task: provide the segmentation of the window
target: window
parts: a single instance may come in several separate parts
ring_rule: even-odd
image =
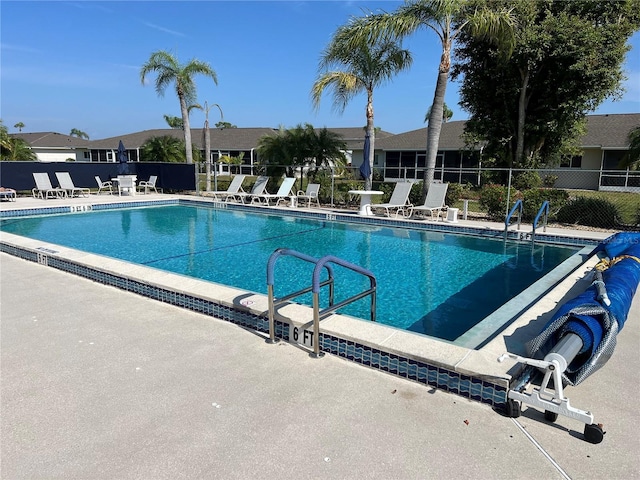
[[[566,156],[562,158],[560,166],[562,167],[569,168],[581,168],[582,156],[580,155],[578,156],[570,156],[572,157]]]

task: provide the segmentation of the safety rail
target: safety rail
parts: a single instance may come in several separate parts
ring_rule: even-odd
[[[549,201],[544,201],[535,218],[533,222],[531,240],[533,244],[534,241],[536,228],[540,219],[540,217],[544,215],[543,230],[545,233],[547,225],[549,213]]]
[[[275,343],[275,307],[302,294],[311,292],[313,299],[313,333],[315,340],[313,344],[313,356],[317,358],[323,355],[320,351],[319,340],[319,321],[329,314],[355,301],[365,297],[371,294],[371,321],[376,321],[376,280],[374,274],[368,270],[344,260],[330,255],[318,259],[290,249],[281,248],[274,251],[269,259],[267,267],[267,283],[269,306],[269,343]],[[277,259],[284,255],[291,256],[315,264],[312,276],[312,285],[300,290],[276,299],[274,295],[274,270]],[[358,294],[352,296],[336,304],[334,302],[334,273],[330,263],[336,264],[368,277],[370,282],[370,288]],[[321,311],[319,296],[321,288],[329,284],[329,306]],[[329,277],[321,282],[320,276],[323,269],[327,270]]]
[[[508,214],[505,220],[505,229],[504,234],[505,240],[507,237],[508,228],[510,225],[511,220],[517,209],[518,217],[517,226],[517,230],[521,229],[520,228],[523,210],[523,202],[519,198],[516,202]]]

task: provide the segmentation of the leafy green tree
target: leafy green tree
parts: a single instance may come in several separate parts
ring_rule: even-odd
[[[159,96],[163,96],[167,86],[174,83],[176,94],[179,100],[182,115],[186,160],[188,164],[193,163],[192,145],[188,105],[193,104],[197,96],[196,86],[194,80],[195,75],[202,75],[211,78],[217,86],[217,74],[208,63],[193,59],[188,64],[180,64],[176,56],[161,50],[152,53],[148,61],[142,66],[140,74],[141,83],[144,85],[147,75],[153,72],[157,73],[155,84],[156,91]]]
[[[25,124],[23,122],[19,122],[14,125],[14,128],[17,128],[20,133],[25,126]]]
[[[9,148],[10,146],[9,140],[10,138],[7,127],[4,124],[2,120],[0,120],[0,148],[2,148],[3,154],[4,156],[4,150]]]
[[[571,154],[584,130],[586,114],[607,98],[617,98],[623,75],[621,67],[628,49],[627,40],[639,28],[640,4],[637,0],[606,2],[590,0],[563,1],[541,0],[473,0],[469,5],[474,8],[495,9],[509,8],[517,21],[514,31],[514,44],[507,50],[501,46],[464,32],[459,39],[456,57],[460,62],[454,67],[453,77],[462,76],[461,105],[472,114],[466,126],[468,134],[486,139],[485,155],[500,159],[502,164],[524,167],[534,166],[542,160],[549,164],[558,162],[562,154]]]
[[[182,118],[165,114],[164,113],[163,117],[168,126],[173,129],[183,129],[183,122]]]
[[[216,128],[221,129],[233,128],[237,128],[237,126],[229,122],[224,121],[220,121],[215,124],[215,126]]]
[[[152,137],[141,146],[141,161],[150,162],[171,162],[176,163],[185,162],[186,158],[184,141],[169,135]]]
[[[390,79],[397,73],[410,67],[413,58],[408,50],[402,49],[399,42],[386,39],[364,38],[358,43],[351,43],[351,25],[347,24],[338,29],[323,53],[320,62],[321,73],[312,88],[311,94],[315,109],[319,108],[322,96],[326,89],[332,89],[335,109],[343,112],[348,102],[361,93],[366,93],[366,130],[370,140],[369,157],[363,161],[368,162],[373,173],[373,165],[375,142],[373,99],[374,89]],[[372,184],[372,172],[365,180],[365,189],[370,191]]]
[[[630,131],[628,136],[629,146],[629,151],[625,155],[620,163],[620,168],[629,168],[633,170],[637,170],[640,166],[640,124]]]
[[[442,46],[442,52],[427,131],[426,168],[423,185],[422,198],[426,197],[428,186],[433,182],[440,134],[444,116],[443,111],[445,94],[451,66],[451,51],[453,43],[465,30],[507,46],[512,43],[513,20],[508,9],[498,11],[470,8],[468,0],[409,0],[392,12],[384,12],[351,19],[348,30],[350,37],[343,40],[350,45],[356,45],[365,39],[369,41],[377,39],[402,39],[422,29],[430,30],[436,34]]]
[[[77,138],[89,139],[89,135],[83,131],[80,130],[75,128],[72,128],[69,135],[72,136],[79,137]]]

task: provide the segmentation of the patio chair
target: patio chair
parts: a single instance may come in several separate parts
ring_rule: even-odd
[[[371,204],[370,207],[373,213],[378,213],[375,211],[384,210],[384,214],[388,217],[390,217],[392,212],[395,212],[396,218],[401,212],[404,217],[409,217],[411,214],[411,210],[413,206],[409,201],[409,196],[413,183],[409,182],[398,182],[395,186],[390,199],[388,203],[378,204]]]
[[[96,175],[95,177],[94,177],[96,181],[98,186],[98,190],[97,194],[100,194],[103,190],[106,191],[107,189],[110,194],[113,194],[113,182],[109,181],[102,182],[100,177]]]
[[[44,172],[34,172],[33,175],[36,187],[32,189],[32,194],[34,198],[40,198],[45,199],[66,197],[68,193],[64,189],[57,187],[54,188],[51,183],[48,173]]]
[[[158,191],[156,187],[157,180],[157,176],[153,175],[151,175],[148,181],[142,181],[138,182],[138,184],[136,188],[141,191],[144,189],[144,193],[147,194],[152,188],[156,194]]]
[[[269,177],[265,176],[259,176],[253,186],[251,192],[247,193],[243,191],[228,196],[226,201],[233,200],[242,203],[256,195],[264,194]]]
[[[90,193],[90,189],[83,187],[76,187],[70,176],[69,172],[55,172],[60,188],[64,189],[67,193],[67,196],[73,197],[76,196],[78,197],[83,196],[88,197]]]
[[[136,190],[134,176],[130,175],[118,175],[117,179],[118,193],[120,197],[124,191],[125,192],[130,195],[134,195]]]
[[[17,197],[17,191],[11,188],[0,187],[0,201],[3,200],[11,201],[15,202]]]
[[[251,199],[251,203],[256,203],[263,204],[267,206],[269,205],[271,200],[274,200],[277,204],[279,200],[283,199],[285,200],[291,198],[291,192],[296,180],[295,178],[291,177],[285,177],[277,192],[274,194],[264,193],[257,195],[253,195]]]
[[[307,203],[307,208],[310,208],[312,202],[316,202],[319,209],[320,208],[319,197],[320,184],[308,183],[306,191],[298,191],[295,197],[298,206],[299,205],[306,200]]]
[[[222,200],[223,201],[227,200],[229,196],[236,195],[234,194],[245,193],[242,189],[242,185],[247,175],[236,175],[232,180],[229,185],[226,191],[221,191],[203,192],[207,196],[212,196],[214,201]]]
[[[438,221],[440,217],[440,214],[446,211],[448,207],[445,203],[445,199],[448,187],[448,183],[432,183],[429,187],[424,205],[418,206],[413,208],[413,214],[420,213],[430,213],[432,220]]]

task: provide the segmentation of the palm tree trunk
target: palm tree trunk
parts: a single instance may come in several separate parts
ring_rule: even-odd
[[[185,145],[186,163],[191,164],[193,163],[192,146],[191,131],[189,122],[189,118],[188,109],[183,95],[179,95],[179,99],[180,103],[182,116],[183,120],[183,125]]]
[[[372,190],[373,164],[374,163],[375,137],[374,115],[373,108],[373,92],[370,88],[367,93],[367,102],[366,113],[367,123],[366,130],[370,140],[370,145],[368,158],[362,160],[369,162],[370,172],[369,176],[365,180],[365,190]]]
[[[426,166],[422,191],[422,199],[424,202],[429,186],[434,181],[435,168],[439,143],[439,139],[443,121],[443,113],[444,101],[450,68],[450,57],[451,41],[447,38],[443,43],[443,48],[434,97],[431,109],[427,131],[426,162]]]

